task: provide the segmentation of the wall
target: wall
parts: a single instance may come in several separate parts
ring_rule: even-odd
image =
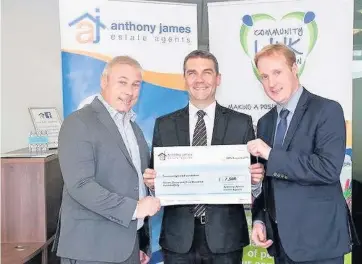
[[[353,139],[353,179],[361,183],[362,183],[362,32],[361,32],[354,35],[354,68],[353,93],[353,133],[352,131]],[[357,12],[357,10],[362,10],[362,0],[355,0],[355,7],[354,28],[362,30],[362,12]]]
[[[352,138],[353,152],[352,157],[353,161],[352,166],[352,207],[352,214],[360,240],[362,239],[362,32],[354,34],[354,68],[353,93],[353,125]],[[354,29],[362,29],[362,14],[357,11],[362,9],[362,0],[355,0]],[[362,263],[362,247],[354,247],[352,255],[353,264]]]
[[[353,171],[353,179],[362,183],[362,78],[354,80],[353,101],[353,133],[352,131],[353,139],[353,167],[352,165]]]
[[[57,107],[59,114],[63,117],[62,103],[61,80],[60,36],[59,29],[58,0],[3,0],[2,4],[1,61],[2,59],[1,77],[1,153],[27,146],[27,134],[34,128],[29,114],[28,107],[45,106]]]

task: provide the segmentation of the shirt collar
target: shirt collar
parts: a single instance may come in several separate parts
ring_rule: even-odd
[[[278,115],[282,109],[287,109],[292,114],[294,114],[296,108],[303,91],[304,88],[301,86],[299,86],[297,90],[294,93],[288,102],[284,104],[277,104],[277,109]]]
[[[131,108],[127,113],[123,112],[119,112],[106,102],[102,95],[97,95],[98,99],[100,100],[107,110],[111,116],[114,121],[116,118],[123,117],[120,119],[127,119],[133,122],[134,122],[137,116],[135,112]]]
[[[197,117],[197,113],[199,110],[203,110],[206,114],[205,116],[206,116],[211,119],[214,119],[215,115],[216,105],[216,101],[213,102],[213,103],[208,106],[204,109],[200,109],[198,108],[190,102],[189,103],[189,115],[192,117]]]

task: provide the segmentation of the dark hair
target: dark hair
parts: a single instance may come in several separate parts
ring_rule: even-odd
[[[217,75],[218,73],[219,75],[219,67],[218,62],[215,56],[211,53],[207,51],[201,50],[194,50],[186,56],[184,60],[183,67],[184,75],[186,72],[186,64],[189,59],[196,58],[200,58],[212,60],[214,63],[214,67]]]

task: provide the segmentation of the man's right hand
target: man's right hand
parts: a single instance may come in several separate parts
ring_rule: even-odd
[[[257,246],[264,248],[269,248],[273,243],[273,241],[269,239],[270,240],[266,240],[266,232],[265,225],[261,223],[254,223],[252,231],[252,239],[253,241],[256,245]]]
[[[154,188],[154,183],[156,176],[156,171],[152,169],[147,168],[144,173],[144,175],[143,173],[144,182],[148,188],[150,188],[152,191]]]
[[[150,196],[147,196],[139,201],[137,206],[136,213],[136,218],[140,219],[144,218],[148,216],[152,216],[154,215],[160,210],[161,206],[160,201],[158,198]]]

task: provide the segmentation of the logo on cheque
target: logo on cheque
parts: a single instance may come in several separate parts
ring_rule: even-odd
[[[282,43],[288,46],[296,55],[299,72],[298,71],[299,77],[302,73],[306,64],[307,58],[315,46],[318,36],[318,27],[315,18],[315,12],[292,12],[285,15],[280,19],[278,19],[268,14],[264,14],[244,15],[242,18],[242,24],[240,28],[240,43],[245,54],[250,58],[254,74],[259,80],[259,75],[254,62],[254,58],[255,54],[268,44]]]
[[[76,39],[80,44],[92,43],[96,44],[100,42],[100,33],[101,29],[105,29],[106,27],[100,20],[100,9],[96,7],[95,12],[95,16],[92,15],[87,12],[73,20],[74,21],[69,22],[69,27],[71,27],[75,26],[77,31],[76,35]]]
[[[167,156],[165,152],[158,154],[159,159],[163,161],[166,160],[166,156]]]

